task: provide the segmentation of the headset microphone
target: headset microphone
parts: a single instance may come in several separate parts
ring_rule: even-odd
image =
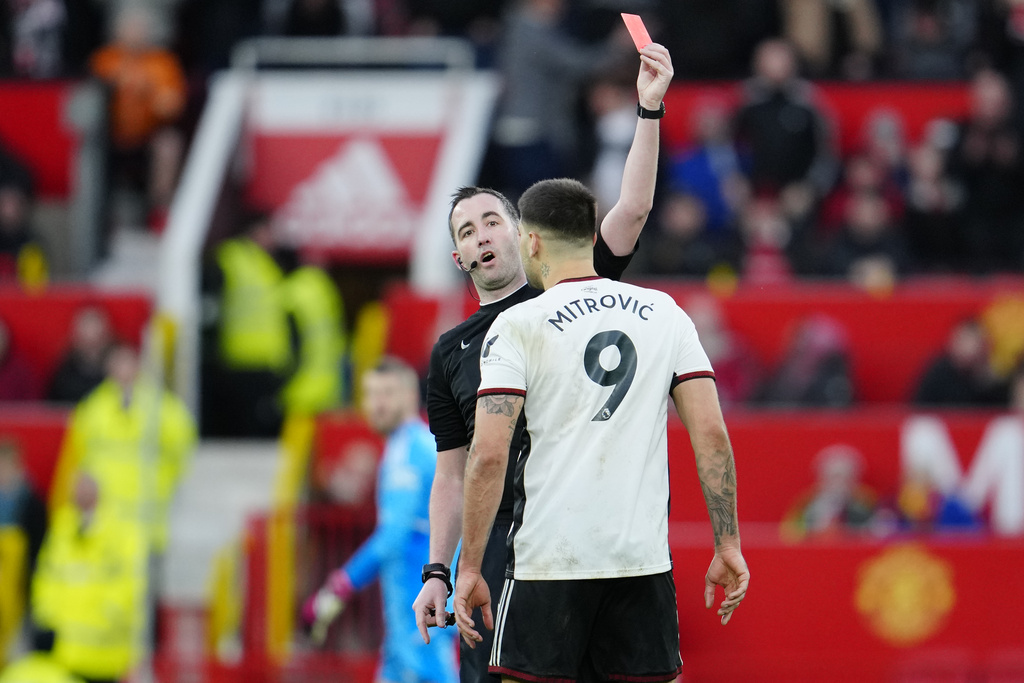
[[[459,266],[464,272],[468,273],[475,269],[479,265],[478,261],[475,260],[471,262],[467,269],[459,258]]]

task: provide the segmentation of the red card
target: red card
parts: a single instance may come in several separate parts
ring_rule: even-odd
[[[640,16],[635,14],[621,13],[621,16],[635,44],[638,51],[653,42]]]

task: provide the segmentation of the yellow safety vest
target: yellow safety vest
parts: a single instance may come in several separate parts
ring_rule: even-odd
[[[66,668],[54,660],[50,654],[39,652],[32,652],[6,666],[0,674],[0,683],[83,683],[82,679],[68,672]]]
[[[193,451],[197,437],[195,424],[184,403],[172,393],[159,390],[149,382],[137,381],[129,405],[124,405],[120,385],[107,379],[78,404],[72,415],[51,496],[51,510],[70,499],[74,475],[80,469],[95,477],[99,485],[101,500],[120,516],[128,520],[142,521],[147,502],[152,502],[151,540],[155,549],[161,552],[166,546],[168,535],[168,511],[173,494]],[[155,467],[150,478],[143,467],[147,457]],[[152,499],[146,500],[145,491],[152,491]],[[146,448],[155,448],[155,453],[146,453]]]
[[[291,338],[282,298],[281,286],[283,274],[271,255],[250,239],[238,238],[225,241],[218,249],[217,257],[224,279],[221,307],[219,341],[221,358],[228,368],[240,370],[269,370],[277,372],[286,372],[292,362]]]
[[[148,564],[141,525],[127,522],[104,508],[101,502],[91,523],[85,527],[79,510],[70,504],[63,506],[54,517],[41,550],[32,588],[32,610],[37,623],[55,632],[53,659],[73,673],[88,678],[123,678],[140,658],[142,643],[141,635],[147,602],[145,598]]]
[[[341,400],[343,361],[345,346],[343,331],[343,305],[341,297],[333,281],[322,269],[311,266],[303,266],[291,273],[285,280],[283,290],[286,310],[293,316],[299,336],[299,356],[296,371],[282,391],[282,402],[287,413],[314,415],[337,407]]]

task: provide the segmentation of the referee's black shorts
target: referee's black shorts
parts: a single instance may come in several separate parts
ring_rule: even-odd
[[[499,683],[500,676],[489,674],[488,667],[493,641],[493,631],[483,627],[480,608],[476,608],[471,616],[475,624],[481,626],[477,630],[483,640],[471,649],[460,637],[460,683]],[[485,550],[480,573],[489,587],[492,603],[492,610],[496,610],[505,577],[507,558],[507,539],[511,526],[511,521],[503,521],[499,519],[494,522]]]
[[[497,609],[489,672],[531,683],[567,683],[579,681],[628,681],[632,683],[652,683],[674,680],[682,670],[679,648],[679,634],[675,585],[671,570],[660,574],[624,578],[540,581],[506,580]]]

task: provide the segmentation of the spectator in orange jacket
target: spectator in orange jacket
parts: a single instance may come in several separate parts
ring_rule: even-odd
[[[111,173],[114,184],[137,193],[144,192],[149,205],[151,219],[165,212],[174,189],[183,148],[183,135],[173,127],[183,112],[186,101],[186,85],[184,73],[177,56],[156,44],[154,18],[146,8],[133,5],[122,9],[114,18],[113,40],[91,55],[90,66],[92,73],[108,85],[110,98]]]

